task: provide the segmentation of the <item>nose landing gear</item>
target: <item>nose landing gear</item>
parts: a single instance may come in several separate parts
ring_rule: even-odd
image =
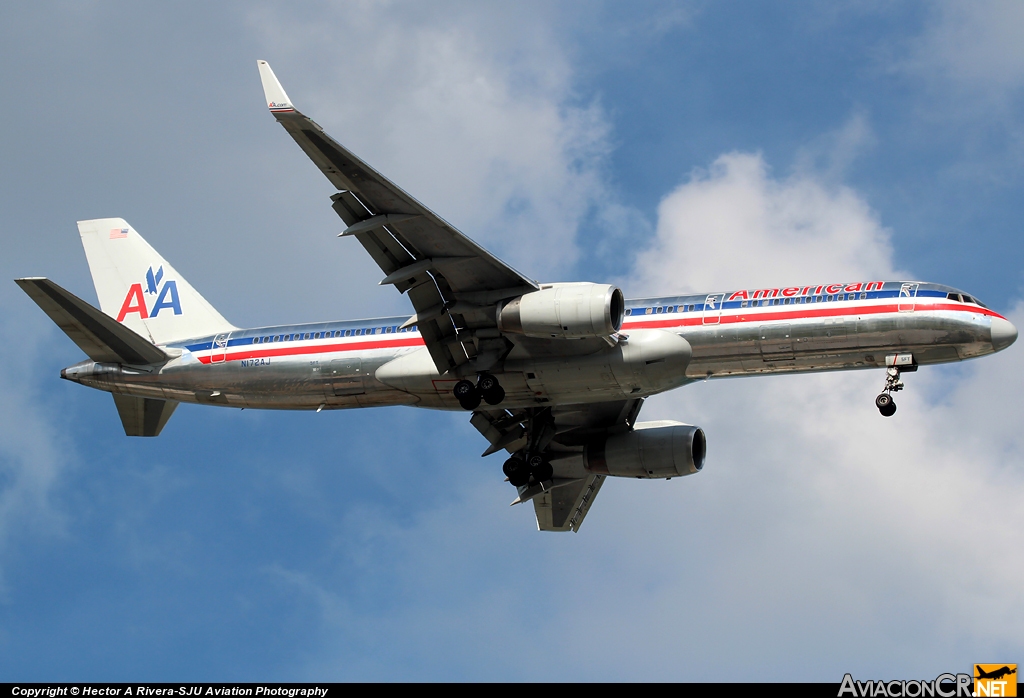
[[[889,366],[887,369],[886,382],[883,392],[876,397],[875,404],[879,410],[880,414],[886,417],[890,417],[895,414],[897,407],[892,397],[891,393],[900,391],[905,387],[900,378],[900,369],[895,366]]]
[[[454,386],[453,394],[458,400],[463,409],[470,411],[474,410],[480,405],[481,400],[490,405],[496,405],[504,400],[505,392],[495,377],[487,373],[480,373],[476,386],[470,380],[461,380]]]

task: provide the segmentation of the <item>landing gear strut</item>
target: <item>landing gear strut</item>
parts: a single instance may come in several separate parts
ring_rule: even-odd
[[[514,434],[526,437],[524,446],[516,451],[504,462],[503,471],[510,484],[518,488],[539,485],[546,490],[546,484],[554,478],[554,469],[549,460],[550,456],[547,448],[555,434],[554,423],[550,408],[533,408],[526,410],[526,414],[521,413],[517,415],[509,414],[509,418],[515,420],[514,424],[521,424],[526,429],[517,429]]]
[[[876,406],[881,414],[887,418],[895,414],[897,407],[892,397],[891,393],[900,391],[905,387],[900,378],[900,368],[893,366],[887,367],[886,383],[882,393],[877,396],[875,402]]]
[[[480,404],[482,400],[491,405],[496,405],[503,401],[506,393],[495,377],[487,373],[480,373],[476,386],[470,380],[461,380],[454,386],[453,394],[458,400],[463,409],[470,411],[475,410]]]

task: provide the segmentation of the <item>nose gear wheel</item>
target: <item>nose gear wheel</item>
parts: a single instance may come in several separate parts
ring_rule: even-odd
[[[891,393],[900,391],[905,387],[900,378],[901,373],[899,368],[894,366],[889,366],[886,372],[886,383],[882,393],[877,396],[875,400],[875,404],[881,414],[886,417],[890,417],[895,414],[897,409],[896,404],[893,399]]]

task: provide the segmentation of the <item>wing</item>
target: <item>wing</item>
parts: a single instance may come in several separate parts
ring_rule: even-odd
[[[538,289],[538,285],[483,249],[326,134],[321,127],[295,109],[267,62],[258,61],[267,103],[275,117],[338,190],[332,206],[348,227],[340,236],[355,236],[386,275],[381,284],[393,284],[401,293],[408,293],[416,313],[405,325],[417,324],[439,373],[445,373],[471,361],[481,370],[488,368],[509,352],[510,346],[497,330],[493,309],[496,302]]]
[[[553,473],[550,480],[517,487],[519,496],[511,504],[533,501],[539,530],[577,532],[606,477],[586,471],[582,454],[587,444],[608,434],[628,431],[633,427],[644,399],[627,400],[518,410],[482,410],[474,413],[470,423],[492,444],[482,455],[486,456],[504,449],[513,455],[540,454],[551,464]]]

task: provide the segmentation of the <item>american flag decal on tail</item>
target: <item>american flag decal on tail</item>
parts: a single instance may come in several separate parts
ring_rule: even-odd
[[[110,230],[109,239],[120,239],[127,238],[128,232],[128,228],[116,228]]]

